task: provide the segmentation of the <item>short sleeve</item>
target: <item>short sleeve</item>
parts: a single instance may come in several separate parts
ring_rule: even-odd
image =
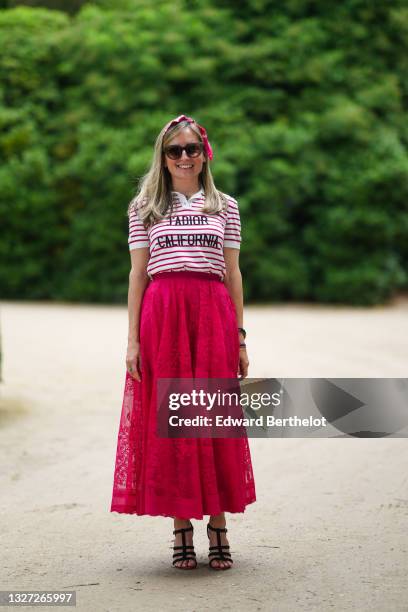
[[[128,236],[129,251],[137,248],[149,247],[149,237],[147,232],[140,219],[135,206],[132,206],[129,216],[129,238]]]
[[[229,203],[227,211],[227,218],[224,235],[224,247],[228,247],[240,249],[241,241],[241,230],[240,215],[237,201],[233,199],[229,199]]]

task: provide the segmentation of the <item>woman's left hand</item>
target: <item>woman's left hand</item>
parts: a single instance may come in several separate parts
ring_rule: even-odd
[[[239,358],[238,377],[242,379],[248,376],[248,370],[249,362],[247,352],[245,347],[240,347],[239,354]]]

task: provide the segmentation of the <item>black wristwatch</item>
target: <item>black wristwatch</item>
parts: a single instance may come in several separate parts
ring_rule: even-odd
[[[247,333],[246,335],[246,330],[244,328],[238,327],[238,331],[242,333],[244,337],[244,341],[245,340]]]

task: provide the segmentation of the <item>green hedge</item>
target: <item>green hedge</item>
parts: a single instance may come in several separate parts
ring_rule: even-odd
[[[22,7],[0,10],[0,156],[0,283],[2,297],[125,303],[130,259],[127,244],[127,204],[149,162],[157,133],[170,117],[183,113],[195,116],[207,128],[215,154],[212,167],[217,187],[239,199],[243,228],[241,259],[246,301],[300,300],[360,304],[380,304],[408,285],[408,128],[406,123],[408,11],[403,0],[380,6],[359,0],[346,0],[334,7],[331,3],[290,0],[284,3],[267,0],[204,2],[122,0],[114,4],[102,0],[84,6],[74,17],[55,10]]]

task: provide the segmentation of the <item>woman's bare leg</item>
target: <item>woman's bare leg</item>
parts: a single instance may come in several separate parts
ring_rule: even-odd
[[[211,515],[209,521],[210,525],[215,528],[225,528],[226,524],[225,513],[223,512],[217,515]],[[226,560],[224,561],[215,561],[211,564],[215,567],[229,567],[233,564],[230,561]],[[209,529],[210,546],[215,546],[218,544],[217,537],[217,533],[210,530]],[[229,542],[227,538],[225,533],[221,533],[221,545],[229,545]]]
[[[174,517],[174,528],[175,530],[188,527],[190,526],[190,520],[186,519],[181,519]],[[181,560],[176,562],[174,566],[180,567],[187,566],[192,567],[196,565],[193,559],[188,559],[186,560]],[[190,532],[185,532],[186,542],[187,546],[193,545],[193,534],[190,530]],[[182,546],[182,533],[175,534],[174,546]],[[175,552],[181,552],[182,550],[181,548]]]

